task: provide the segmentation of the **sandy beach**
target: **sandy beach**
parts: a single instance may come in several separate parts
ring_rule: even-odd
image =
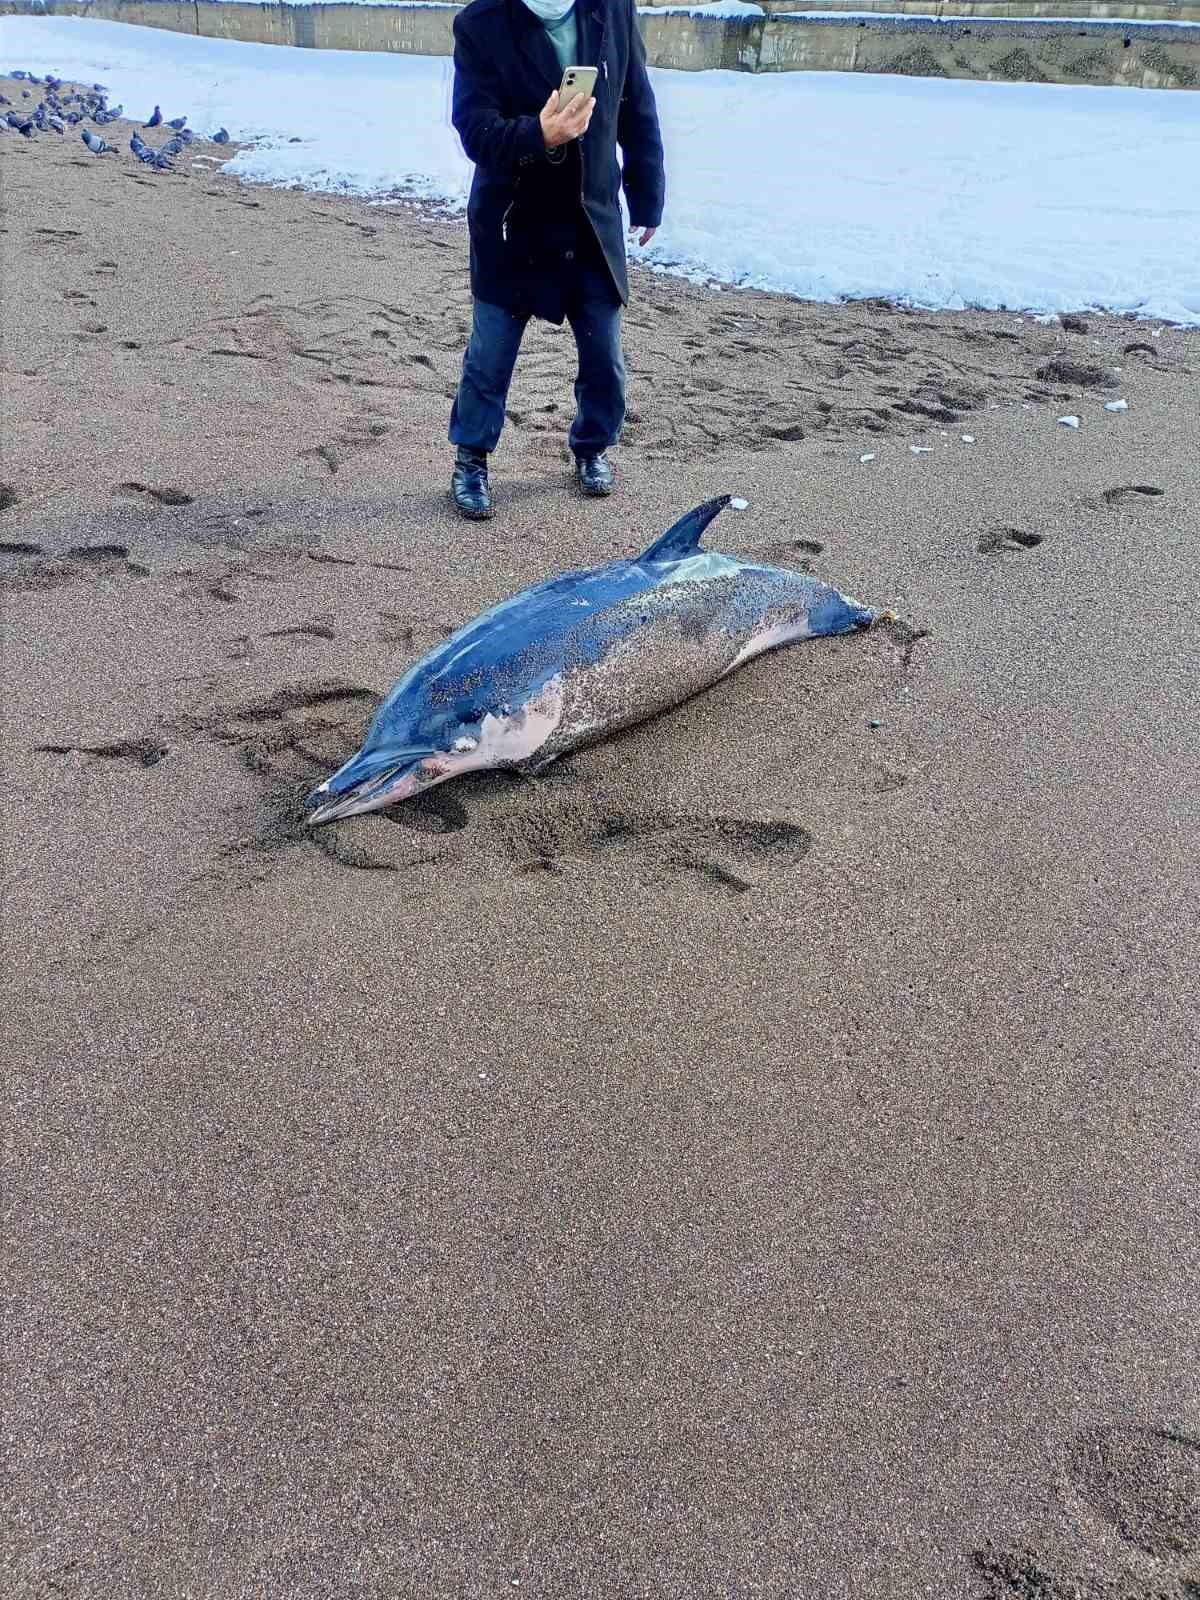
[[[1042,322],[1010,312],[917,313],[879,302],[824,306],[635,271],[626,332],[630,417],[612,500],[580,499],[565,454],[575,356],[568,329],[530,329],[494,469],[495,521],[464,524],[449,505],[446,420],[470,316],[465,229],[414,209],[242,186],[215,170],[226,153],[197,139],[170,174],[15,132],[3,139],[3,541],[5,1378],[0,1587],[6,1596],[344,1600],[501,1595],[672,1600],[1194,1600],[1200,1593],[1200,735],[1200,333],[1108,315]],[[307,831],[302,798],[355,748],[375,704],[413,659],[478,611],[544,575],[639,550],[688,507],[723,492],[749,501],[712,525],[710,546],[803,565],[905,624],[793,647],[747,665],[708,694],[530,780],[480,776],[384,814]]]

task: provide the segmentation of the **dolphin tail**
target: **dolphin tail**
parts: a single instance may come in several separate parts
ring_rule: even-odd
[[[699,550],[702,536],[709,524],[731,501],[731,495],[722,495],[709,500],[694,508],[664,532],[636,558],[640,562],[681,559]]]

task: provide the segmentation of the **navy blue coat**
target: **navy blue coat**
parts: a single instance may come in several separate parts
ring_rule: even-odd
[[[562,322],[564,284],[580,246],[580,222],[595,234],[584,239],[585,251],[598,259],[597,244],[622,304],[628,301],[625,238],[619,198],[623,184],[632,226],[658,227],[665,202],[664,154],[658,116],[633,0],[576,0],[578,65],[597,65],[596,104],[584,137],[547,154],[538,117],[552,89],[560,87],[562,72],[544,27],[521,0],[471,0],[454,18],[453,124],[475,169],[468,206],[471,290],[478,299]]]

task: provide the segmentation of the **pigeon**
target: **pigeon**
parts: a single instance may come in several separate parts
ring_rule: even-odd
[[[92,153],[98,155],[105,153],[115,153],[115,147],[109,144],[100,136],[93,134],[90,130],[84,129],[81,133],[81,138]]]
[[[62,80],[50,74],[47,74],[45,80],[46,84],[50,89],[54,90],[62,86]]]
[[[47,125],[60,135],[65,134],[65,125],[60,117],[53,115],[46,117]]]
[[[13,79],[24,80],[28,78],[28,73],[23,69],[17,69],[9,74]]]
[[[22,90],[22,98],[27,100],[27,99],[31,98],[30,91],[26,90]]]
[[[178,132],[174,137],[182,141],[184,145],[190,145],[193,141],[195,136],[191,130],[185,127]]]
[[[158,170],[172,171],[169,156],[177,152],[171,150],[170,145],[164,146],[162,150],[156,150],[141,139],[136,131],[131,135],[130,149],[139,161]]]
[[[93,91],[100,94],[108,94],[107,86],[99,83],[94,83],[92,86]]]
[[[10,125],[18,132],[28,139],[32,139],[34,135],[34,124],[32,119],[12,121],[10,118]]]
[[[160,107],[156,103],[151,118],[143,125],[148,128],[156,127],[163,121]]]
[[[177,131],[183,129],[187,120],[186,116],[167,121],[167,126]]]
[[[66,120],[70,125],[74,126],[83,120],[83,113],[74,111],[67,114]]]
[[[185,142],[177,135],[165,144],[158,153],[162,156],[169,157],[175,156],[182,152],[185,147]]]
[[[227,130],[223,126],[212,135],[212,142],[223,144],[230,142],[230,136]]]
[[[6,96],[0,95],[0,106],[8,106],[12,103]]]

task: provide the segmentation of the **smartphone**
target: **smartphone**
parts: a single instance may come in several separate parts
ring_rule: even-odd
[[[568,66],[565,70],[559,92],[558,103],[558,111],[562,110],[579,94],[589,98],[593,93],[598,74],[597,67],[581,66]]]

